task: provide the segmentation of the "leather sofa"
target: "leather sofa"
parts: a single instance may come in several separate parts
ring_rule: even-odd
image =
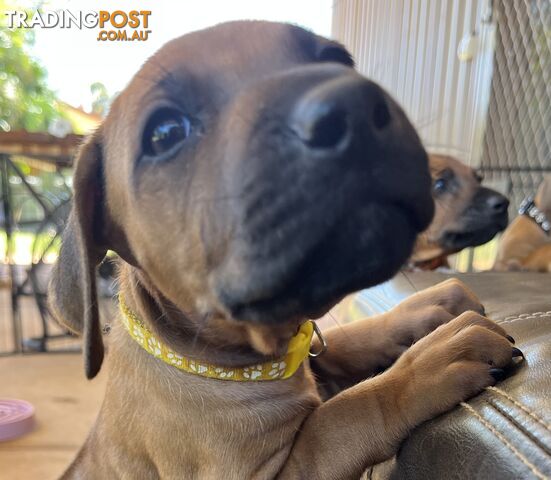
[[[488,480],[551,479],[551,275],[526,273],[489,273],[455,274],[475,291],[486,307],[487,315],[505,327],[516,340],[516,345],[524,352],[526,359],[508,378],[450,412],[419,426],[404,443],[396,457],[365,472],[363,478],[372,480],[401,479],[415,480],[470,479]],[[399,274],[395,279],[380,286],[360,293],[355,305],[348,305],[349,309],[371,313],[392,306],[415,291],[428,287],[451,276],[432,272]]]

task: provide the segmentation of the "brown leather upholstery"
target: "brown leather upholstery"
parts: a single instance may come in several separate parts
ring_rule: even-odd
[[[507,480],[551,478],[551,275],[526,273],[479,273],[454,275],[469,285],[477,294],[485,305],[488,316],[503,325],[516,341],[516,345],[526,354],[526,362],[518,368],[515,374],[449,413],[420,426],[403,445],[398,454],[393,460],[371,468],[364,476],[369,479],[406,479],[410,480],[449,479],[492,479]],[[451,276],[430,272],[408,274],[409,282],[402,274],[384,288],[387,302],[393,296],[398,300],[415,289],[420,290]]]

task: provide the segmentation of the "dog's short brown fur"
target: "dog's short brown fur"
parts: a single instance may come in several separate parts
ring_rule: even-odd
[[[520,270],[542,272],[551,272],[551,235],[546,233],[530,218],[520,214],[511,224],[504,233],[501,239],[494,269],[498,271],[516,271]],[[539,187],[534,202],[539,209],[544,213],[547,219],[551,219],[551,175],[547,175]]]
[[[433,197],[435,201],[435,215],[428,229],[419,236],[409,263],[413,267],[430,270],[447,265],[447,256],[460,251],[465,248],[477,246],[487,242],[506,227],[508,220],[507,211],[509,203],[506,197],[495,191],[481,185],[482,178],[474,170],[455,158],[445,155],[429,154],[429,166],[433,183]]]
[[[81,149],[74,176],[75,201],[50,289],[52,311],[63,323],[83,334],[87,377],[93,377],[102,365],[103,349],[96,301],[95,268],[109,248],[121,256],[120,288],[127,304],[163,342],[184,355],[223,366],[246,366],[280,356],[299,324],[309,316],[321,315],[347,293],[390,277],[409,256],[416,234],[428,225],[432,212],[426,153],[402,111],[382,90],[356,73],[348,53],[339,45],[292,26],[260,22],[237,22],[190,34],[173,41],[153,56],[115,101],[106,121]],[[356,384],[322,403],[308,360],[287,380],[244,383],[208,379],[182,372],[147,354],[116,322],[109,336],[108,383],[101,411],[87,441],[63,478],[210,478],[240,479],[249,478],[357,478],[367,466],[391,456],[411,429],[495,383],[495,371],[511,363],[512,348],[502,328],[482,316],[482,305],[461,283],[452,280],[413,297],[386,315],[327,331],[328,350],[311,364],[321,381],[334,379]],[[395,364],[377,377],[362,380],[397,360]]]

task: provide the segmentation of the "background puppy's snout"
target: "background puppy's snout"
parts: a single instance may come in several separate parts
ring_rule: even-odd
[[[329,153],[333,150],[345,147],[351,141],[351,137],[360,122],[373,132],[384,130],[391,124],[392,117],[382,90],[374,84],[363,79],[352,78],[347,76],[328,81],[307,92],[304,96],[300,98],[291,116],[291,128],[308,147],[314,149],[322,149]],[[367,107],[362,109],[357,108],[361,103]]]
[[[493,212],[497,214],[501,214],[507,211],[509,204],[509,200],[500,194],[495,194],[488,197],[486,201],[489,207]]]
[[[509,205],[509,201],[506,197],[495,191],[482,187],[479,191],[478,195],[481,203],[491,214],[496,215],[501,215],[507,212]]]

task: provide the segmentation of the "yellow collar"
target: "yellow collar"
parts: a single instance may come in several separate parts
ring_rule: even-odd
[[[166,363],[186,372],[200,376],[222,380],[244,381],[262,381],[284,379],[291,377],[297,370],[303,361],[308,357],[314,328],[326,347],[317,328],[313,321],[307,321],[301,325],[296,335],[290,339],[286,355],[281,359],[245,367],[233,368],[218,366],[187,358],[179,354],[160,342],[138,317],[135,313],[130,310],[123,300],[122,295],[119,295],[119,304],[122,315],[123,324],[130,335],[138,344],[150,354]]]

